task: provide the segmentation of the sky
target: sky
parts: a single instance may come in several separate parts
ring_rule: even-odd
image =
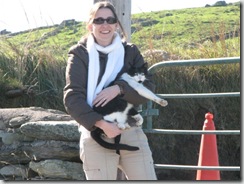
[[[74,19],[77,21],[86,21],[88,17],[89,10],[93,4],[93,0],[0,0],[0,31],[5,29],[13,33],[30,29],[43,26],[50,26],[56,24],[60,24],[63,20]],[[212,5],[219,0],[131,0],[131,13],[134,14],[138,13],[155,11],[164,10],[168,10],[188,8],[199,7],[203,7],[207,4]],[[226,3],[238,2],[238,0],[225,0]]]

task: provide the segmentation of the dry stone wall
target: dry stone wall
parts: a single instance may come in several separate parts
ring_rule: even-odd
[[[79,139],[80,135],[78,131],[78,125],[70,116],[63,112],[55,110],[36,107],[32,107],[28,108],[18,108],[0,109],[0,176],[0,180],[85,180],[82,164],[79,157]]]

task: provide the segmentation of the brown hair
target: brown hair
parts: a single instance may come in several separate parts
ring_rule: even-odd
[[[94,18],[98,10],[102,8],[107,8],[111,10],[114,16],[117,20],[120,28],[122,30],[119,33],[122,39],[125,40],[126,40],[126,34],[122,25],[116,13],[115,6],[114,8],[113,4],[108,1],[102,1],[95,3],[91,10],[90,9],[89,18],[87,22],[87,27],[90,24],[92,24]]]

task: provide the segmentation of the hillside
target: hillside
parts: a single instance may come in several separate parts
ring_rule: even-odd
[[[202,43],[208,38],[214,35],[219,35],[223,31],[227,33],[238,31],[240,24],[240,7],[236,6],[228,6],[224,7],[223,6],[219,7],[215,7],[195,8],[178,10],[166,11],[155,12],[148,14],[139,14],[134,16],[132,21],[133,23],[132,25],[133,33],[132,35],[133,41],[140,45],[146,45],[147,40],[152,39],[155,46],[160,47],[160,44],[169,42],[172,44],[185,46],[194,43]],[[147,35],[143,34],[147,32]]]
[[[232,38],[238,35],[240,28],[240,3],[232,4],[226,6],[217,6],[197,8],[191,8],[176,10],[167,10],[155,12],[134,14],[132,16],[131,37],[131,41],[136,44],[143,51],[153,46],[155,48],[162,49],[163,45],[170,43],[171,44],[183,47],[191,46],[197,43],[202,43],[207,40],[212,38],[214,35],[218,39],[220,34],[224,32],[227,38]],[[8,38],[10,42],[15,42],[21,45],[32,43],[32,47],[45,48],[56,48],[58,46],[67,51],[68,48],[79,40],[81,36],[85,33],[85,22],[78,22],[74,20],[65,20],[59,25],[38,28],[17,33],[10,34]]]

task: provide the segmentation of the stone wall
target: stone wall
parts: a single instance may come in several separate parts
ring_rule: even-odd
[[[79,157],[79,139],[78,124],[68,115],[60,111],[35,107],[29,107],[31,108],[0,109],[0,142],[1,146],[0,151],[0,179],[3,180],[85,180],[85,178],[82,167],[82,163]]]

